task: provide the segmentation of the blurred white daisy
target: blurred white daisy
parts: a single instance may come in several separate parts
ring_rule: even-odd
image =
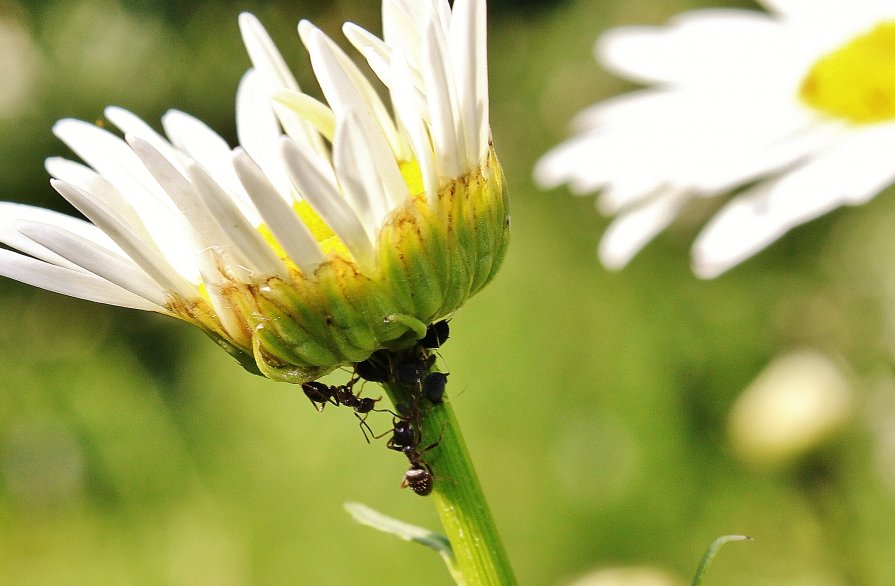
[[[741,394],[731,408],[728,424],[728,435],[734,452],[742,459],[752,464],[772,466],[790,461],[808,452],[843,428],[853,413],[855,391],[847,373],[839,362],[815,350],[801,349],[776,357]]]
[[[649,87],[599,103],[581,112],[574,123],[577,136],[547,153],[537,164],[535,175],[541,185],[551,187],[566,183],[579,195],[600,191],[598,203],[600,211],[617,216],[602,239],[599,254],[606,267],[621,268],[651,239],[671,223],[689,201],[738,191],[703,229],[693,246],[693,267],[698,276],[714,277],[759,251],[792,228],[842,205],[865,204],[895,179],[895,3],[887,0],[761,0],[770,12],[729,9],[701,10],[680,14],[665,27],[625,27],[609,31],[596,44],[597,59],[618,74]]]
[[[60,120],[53,130],[87,165],[59,158],[46,161],[54,188],[93,223],[22,204],[0,203],[0,242],[15,250],[0,249],[0,275],[87,300],[168,314],[198,325],[251,370],[289,382],[305,382],[344,364],[365,360],[376,349],[408,346],[425,333],[426,325],[450,313],[492,278],[504,256],[508,232],[506,197],[501,171],[489,142],[484,0],[405,0],[383,0],[383,40],[350,23],[343,30],[388,90],[394,117],[356,64],[322,32],[304,20],[298,28],[327,104],[302,93],[267,33],[255,17],[244,13],[238,22],[254,67],[243,78],[237,96],[237,123],[240,147],[233,149],[204,123],[180,111],[169,111],[163,118],[164,136],[123,108],[108,108],[104,115],[125,137],[79,120]]]

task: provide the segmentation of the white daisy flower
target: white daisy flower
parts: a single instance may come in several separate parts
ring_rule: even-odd
[[[617,216],[602,239],[599,254],[606,267],[621,268],[694,199],[716,197],[741,188],[705,227],[693,246],[693,270],[702,277],[714,277],[766,247],[790,229],[838,207],[866,203],[895,179],[895,3],[884,0],[761,0],[770,13],[732,9],[698,10],[679,15],[665,27],[625,27],[609,31],[596,43],[596,57],[612,71],[649,87],[595,105],[581,112],[574,123],[579,135],[546,154],[536,166],[535,177],[546,188],[566,183],[579,195],[599,191],[599,210]]]
[[[305,382],[344,364],[362,361],[378,348],[401,349],[425,334],[426,325],[454,311],[494,275],[506,249],[508,222],[503,178],[489,140],[484,0],[456,0],[452,9],[447,0],[383,0],[384,40],[350,23],[343,30],[388,90],[394,118],[368,79],[337,45],[308,21],[298,27],[327,104],[303,93],[261,24],[251,14],[240,15],[240,28],[254,67],[242,78],[237,97],[237,122],[240,147],[233,149],[207,125],[183,112],[170,111],[162,118],[163,136],[128,111],[112,106],[104,114],[124,137],[80,120],[61,120],[53,130],[87,165],[56,157],[46,160],[53,187],[91,222],[27,205],[0,202],[0,242],[15,250],[0,249],[0,275],[86,300],[168,314],[199,326],[251,370],[289,382]]]
[[[804,348],[786,353],[774,359],[740,395],[733,404],[729,415],[727,432],[734,452],[742,459],[755,465],[775,465],[790,461],[818,446],[845,426],[855,411],[855,390],[846,369],[837,361],[813,349]]]

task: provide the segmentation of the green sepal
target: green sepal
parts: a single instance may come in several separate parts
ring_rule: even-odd
[[[235,359],[247,372],[260,376],[265,376],[259,368],[253,355],[248,353],[241,348],[233,344],[225,338],[214,332],[206,329],[202,330],[220,347]]]
[[[479,168],[447,183],[431,203],[422,193],[408,198],[401,207],[391,213],[378,235],[376,266],[363,272],[355,262],[334,254],[307,276],[294,268],[289,277],[271,277],[257,283],[230,282],[222,291],[245,331],[233,340],[224,334],[212,311],[201,314],[204,303],[184,307],[183,313],[215,332],[214,339],[227,341],[223,346],[242,363],[248,363],[250,355],[257,363],[253,370],[280,381],[305,382],[331,370],[365,360],[378,349],[396,351],[411,347],[426,331],[428,325],[453,313],[493,278],[505,255],[509,233],[506,191],[502,172],[492,150]],[[242,348],[250,339],[252,348]]]
[[[262,349],[260,332],[256,331],[256,335],[252,338],[253,348],[253,353],[257,366],[263,375],[272,380],[294,384],[300,384],[318,378],[329,371],[328,370],[317,368],[299,366],[287,364],[276,364],[271,362]]]

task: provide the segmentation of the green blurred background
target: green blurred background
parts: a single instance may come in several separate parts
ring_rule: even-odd
[[[574,198],[562,189],[544,194],[532,185],[529,173],[538,155],[567,136],[570,116],[592,102],[631,88],[595,65],[590,52],[597,34],[618,24],[661,23],[677,12],[709,2],[644,0],[521,2],[491,0],[489,40],[493,135],[512,190],[513,241],[504,269],[493,284],[455,315],[443,357],[450,376],[449,391],[510,555],[522,584],[567,584],[601,567],[651,567],[668,576],[667,584],[686,584],[704,548],[719,534],[746,533],[756,541],[723,549],[706,585],[888,585],[895,580],[895,384],[893,373],[895,198],[890,190],[862,208],[841,210],[796,230],[755,258],[714,281],[699,281],[689,271],[688,248],[708,210],[679,221],[618,274],[605,271],[594,253],[607,221],[595,212],[592,198]],[[379,443],[367,446],[351,413],[333,409],[318,415],[297,389],[251,376],[195,329],[174,320],[72,300],[2,279],[0,299],[0,584],[449,584],[449,577],[431,552],[357,525],[341,509],[344,501],[360,501],[399,518],[434,528],[438,522],[428,501],[398,488],[407,461]],[[293,26],[308,17],[335,37],[345,19],[379,32],[378,3],[370,0],[254,2],[100,1],[0,2],[0,198],[71,211],[49,187],[42,159],[67,152],[49,128],[61,116],[97,120],[108,103],[127,107],[154,124],[168,107],[195,114],[234,142],[233,94],[248,63],[240,43],[235,15],[250,9],[266,24],[309,93],[319,93]],[[802,346],[817,349],[841,364],[850,385],[843,423],[827,438],[771,462],[733,450],[727,420],[738,396],[776,356]],[[727,1],[723,5],[756,8],[755,3]],[[384,430],[387,416],[371,423]]]

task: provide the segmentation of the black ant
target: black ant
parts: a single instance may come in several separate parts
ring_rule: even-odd
[[[362,424],[366,439],[369,428],[359,414],[365,414],[374,409],[372,400],[359,398],[351,392],[351,388],[359,379],[379,383],[388,383],[402,387],[411,400],[409,405],[396,405],[392,429],[378,436],[370,434],[374,440],[391,432],[392,436],[387,443],[387,448],[404,453],[410,465],[401,482],[401,488],[410,487],[415,493],[425,497],[433,491],[434,477],[430,468],[423,458],[423,454],[439,445],[440,440],[420,449],[420,445],[423,440],[420,423],[420,402],[424,397],[432,404],[442,404],[448,374],[439,372],[431,372],[437,357],[431,352],[441,347],[449,337],[448,319],[429,325],[424,336],[408,349],[400,351],[378,350],[368,358],[354,365],[354,377],[349,384],[342,387],[329,387],[319,384],[309,384],[303,387],[308,398],[321,410],[326,403],[343,404],[353,407]]]
[[[421,496],[427,496],[433,491],[434,477],[427,464],[421,460],[420,453],[414,453],[415,459],[411,459],[411,467],[406,471],[400,486],[403,488],[409,487],[417,494]],[[425,448],[429,449],[438,445],[437,443]]]
[[[403,453],[408,459],[410,467],[405,473],[400,486],[404,488],[410,487],[415,493],[421,496],[426,496],[432,492],[434,483],[434,474],[421,456],[426,452],[440,445],[440,440],[433,443],[420,450],[419,446],[422,440],[422,435],[419,425],[418,397],[414,397],[414,400],[410,408],[405,407],[399,408],[402,418],[395,420],[392,431],[392,435],[387,444],[388,448]]]
[[[418,432],[411,430],[414,439],[411,443],[400,447],[400,451],[407,457],[411,467],[406,471],[401,483],[401,488],[410,487],[413,492],[421,496],[426,496],[432,492],[434,483],[434,476],[428,464],[423,460],[422,455],[426,452],[439,446],[441,440],[432,443],[421,450],[417,449],[422,438]],[[393,442],[398,435],[396,425],[396,432],[392,439]],[[391,449],[399,449],[396,445]]]
[[[370,382],[387,382],[393,378],[399,383],[415,387],[420,387],[422,377],[431,367],[435,360],[434,356],[429,355],[428,350],[440,348],[449,337],[449,329],[448,320],[442,320],[428,326],[426,333],[410,351],[411,357],[402,361],[393,368],[390,352],[383,350],[376,351],[367,359],[356,364],[355,369],[356,375]]]
[[[380,411],[375,408],[375,404],[380,400],[367,397],[360,397],[354,394],[353,388],[360,378],[353,378],[343,385],[332,386],[316,381],[308,382],[301,385],[305,394],[320,413],[327,403],[338,406],[343,405],[353,409],[360,423],[361,428],[368,443],[370,442],[370,437],[376,437],[366,421],[366,416],[372,411]]]
[[[338,405],[334,398],[333,387],[317,381],[312,381],[301,384],[301,386],[305,394],[312,403],[318,412],[322,412],[325,404],[330,403]]]

